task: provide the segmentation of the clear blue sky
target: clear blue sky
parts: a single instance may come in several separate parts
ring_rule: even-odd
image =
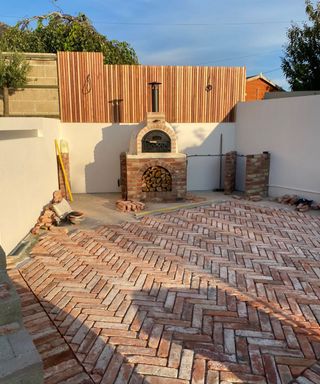
[[[162,0],[59,0],[55,2],[48,0],[13,0],[9,1],[1,0],[0,21],[12,25],[22,18],[47,13],[60,8],[65,13],[75,15],[81,11],[86,14],[99,32],[105,34],[108,38],[127,41],[135,48],[141,64],[170,65],[246,66],[248,75],[253,75],[261,72],[278,84],[286,87],[286,83],[280,67],[281,62],[282,48],[286,41],[286,31],[292,21],[299,22],[306,20],[304,0]]]

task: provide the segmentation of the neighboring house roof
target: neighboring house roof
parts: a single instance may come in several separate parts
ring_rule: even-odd
[[[281,92],[275,91],[277,92],[266,92],[264,98],[267,99],[276,99],[280,98],[297,97],[302,97],[309,96],[320,95],[320,91],[297,91]]]
[[[280,91],[284,91],[285,90],[273,82],[269,79],[265,77],[261,72],[260,74],[252,76],[247,77],[247,82],[248,82],[260,79],[267,83],[271,86]]]

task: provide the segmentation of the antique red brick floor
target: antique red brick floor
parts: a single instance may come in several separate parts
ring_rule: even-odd
[[[222,203],[143,218],[140,223],[127,223],[117,226],[104,226],[94,230],[80,230],[68,235],[47,234],[33,249],[31,262],[11,273],[21,295],[25,322],[44,360],[46,383],[117,383],[183,384],[244,383],[320,383],[320,248],[320,218],[236,201]]]

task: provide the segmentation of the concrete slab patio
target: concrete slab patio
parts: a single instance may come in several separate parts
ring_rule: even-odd
[[[230,383],[320,383],[320,253],[320,217],[244,202],[227,201],[143,218],[137,222],[127,222],[117,225],[102,225],[96,229],[81,228],[69,234],[48,234],[33,248],[31,260],[17,270],[11,270],[10,274],[21,296],[25,323],[44,361],[45,383],[150,383],[183,384]]]
[[[116,209],[116,201],[122,198],[120,193],[91,193],[89,194],[74,194],[74,200],[71,204],[73,209],[76,210],[83,211],[85,215],[85,221],[81,223],[80,228],[91,228],[98,225],[105,224],[120,224],[126,221],[132,222],[137,221],[132,213],[127,213],[121,212]],[[153,211],[157,211],[163,209],[174,209],[178,206],[189,206],[194,203],[190,200],[183,201],[163,202],[147,202],[144,210],[148,212]],[[191,194],[206,201],[228,200],[232,198],[223,194],[223,192],[201,191],[196,191]]]

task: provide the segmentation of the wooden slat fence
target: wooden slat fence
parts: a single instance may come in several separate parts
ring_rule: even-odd
[[[65,122],[105,122],[106,112],[104,89],[104,70],[103,57],[102,53],[84,52],[58,52],[58,74],[59,80],[60,110],[61,120]]]
[[[64,52],[58,54],[58,59],[61,119],[65,122],[113,122],[112,100],[120,99],[121,122],[128,123],[136,123],[144,120],[147,111],[151,111],[151,90],[148,83],[155,81],[160,82],[159,111],[165,112],[167,121],[173,123],[222,122],[234,122],[234,108],[238,101],[244,101],[245,97],[246,76],[244,67],[212,67],[178,66],[108,65],[103,65],[103,58],[101,53],[84,53]],[[208,90],[208,85],[213,87]]]

